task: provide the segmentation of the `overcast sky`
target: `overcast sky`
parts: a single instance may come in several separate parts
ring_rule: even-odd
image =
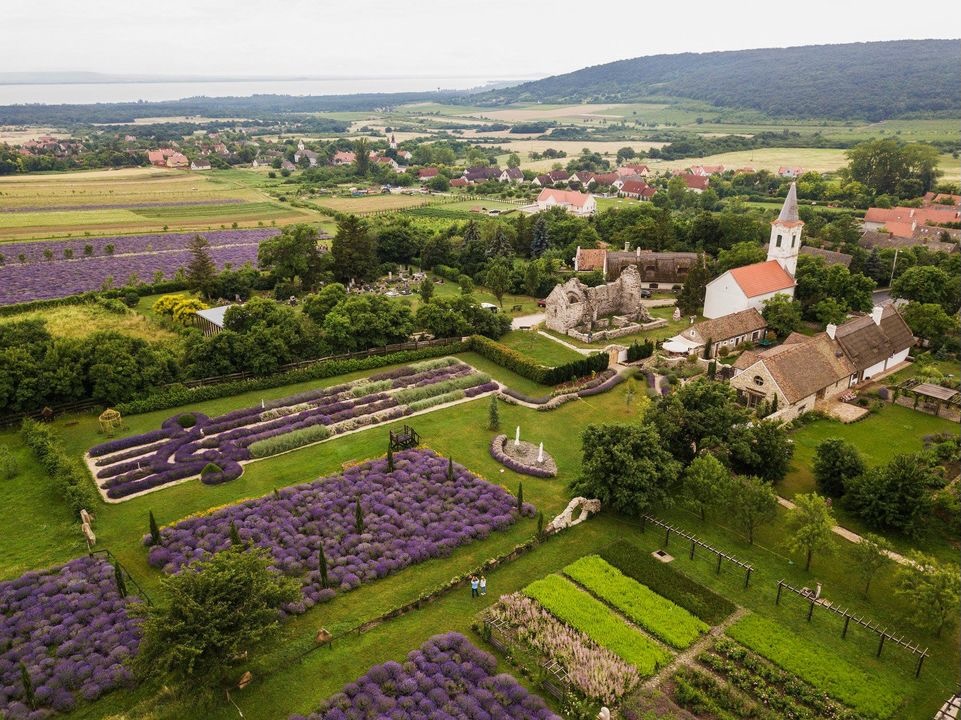
[[[250,75],[406,76],[506,78],[544,76],[614,60],[650,54],[876,40],[958,36],[958,10],[950,11],[951,3],[937,3],[924,10],[885,0],[832,0],[727,2],[691,0],[685,2],[580,0],[338,0],[42,0],[3,0],[0,13],[5,29],[0,47],[0,71],[92,71],[114,73]]]

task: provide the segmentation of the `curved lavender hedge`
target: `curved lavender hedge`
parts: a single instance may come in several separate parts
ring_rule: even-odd
[[[54,711],[70,711],[79,699],[93,700],[118,687],[133,684],[132,675],[124,663],[137,652],[139,645],[139,626],[126,612],[132,598],[122,599],[117,589],[113,567],[103,559],[84,557],[45,571],[29,572],[14,580],[0,584],[0,716],[13,720],[45,718]],[[27,706],[21,674],[21,663],[27,668],[38,709],[32,710]]]
[[[489,448],[490,453],[493,459],[508,468],[516,472],[534,477],[547,478],[555,477],[556,473],[541,467],[531,466],[522,463],[504,452],[503,448],[508,439],[506,435],[502,434],[496,436],[492,441]]]
[[[196,476],[210,463],[218,465],[223,472],[202,474],[200,480],[206,484],[224,483],[239,477],[242,472],[241,462],[290,450],[341,433],[404,416],[435,403],[483,394],[497,389],[487,376],[477,373],[468,365],[453,358],[442,358],[402,367],[352,382],[302,393],[211,418],[201,413],[178,414],[164,421],[159,430],[106,442],[91,448],[89,455],[93,460],[98,485],[110,499],[120,499],[161,486]],[[180,420],[186,416],[193,422],[184,428]]]
[[[206,516],[193,517],[161,530],[161,543],[150,547],[147,562],[172,574],[188,564],[230,546],[230,525],[234,524],[242,540],[271,550],[277,570],[302,579],[303,600],[284,609],[290,613],[299,613],[334,596],[337,589],[345,591],[427,559],[447,555],[455,548],[511,526],[517,520],[516,499],[502,488],[477,477],[461,465],[454,465],[453,479],[448,479],[448,460],[428,450],[417,449],[394,453],[394,472],[388,472],[386,458],[347,468],[344,473],[280,490],[276,494],[224,508]],[[328,570],[328,587],[324,587],[318,558],[322,543]],[[363,532],[357,533],[355,513],[358,499],[364,515]],[[534,506],[524,505],[524,515],[533,516]],[[151,545],[150,536],[144,537],[145,544]]]
[[[123,286],[134,273],[141,282],[152,282],[156,273],[162,273],[165,279],[173,278],[179,269],[186,267],[190,259],[188,244],[198,233],[206,237],[211,246],[211,255],[219,270],[228,264],[238,268],[246,262],[256,263],[259,243],[280,232],[273,228],[192,233],[173,233],[154,235],[84,238],[72,240],[7,243],[0,245],[0,305],[63,297],[100,289],[108,278],[112,278],[114,287]],[[64,258],[64,250],[72,251],[72,259]],[[92,254],[85,257],[85,247],[92,247]],[[112,255],[107,252],[107,245],[115,246]],[[51,259],[45,259],[45,251],[52,253]]]
[[[475,720],[483,717],[492,720],[560,720],[538,696],[531,694],[509,674],[494,675],[497,663],[493,656],[476,648],[462,635],[453,632],[432,637],[419,648],[409,653],[404,663],[390,662],[372,667],[364,676],[344,686],[343,690],[329,698],[318,711],[307,716],[293,715],[288,720],[377,720],[383,718],[395,720]]]

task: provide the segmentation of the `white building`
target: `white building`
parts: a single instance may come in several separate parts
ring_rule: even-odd
[[[796,283],[794,279],[804,223],[799,219],[796,190],[796,185],[792,183],[778,218],[772,222],[771,237],[766,261],[728,270],[707,284],[703,314],[706,318],[713,319],[752,308],[762,310],[764,302],[780,294],[793,298]]]
[[[545,210],[555,207],[562,207],[570,213],[580,216],[587,216],[596,213],[596,202],[592,194],[573,191],[559,190],[545,187],[540,193],[535,202],[535,207],[537,211]]]

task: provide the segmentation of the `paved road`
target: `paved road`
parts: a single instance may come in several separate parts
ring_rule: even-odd
[[[541,323],[545,320],[545,313],[536,313],[536,314],[521,316],[513,318],[511,326],[513,330],[521,329],[525,329]]]

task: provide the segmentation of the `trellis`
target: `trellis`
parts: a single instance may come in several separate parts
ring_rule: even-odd
[[[815,606],[819,606],[845,619],[841,635],[842,639],[846,637],[851,622],[877,634],[879,642],[875,657],[880,657],[887,640],[907,650],[918,658],[914,674],[916,678],[920,676],[923,663],[929,654],[927,648],[922,648],[918,643],[907,640],[903,635],[895,635],[888,631],[887,627],[883,627],[877,622],[826,602],[817,597],[807,588],[797,589],[783,580],[779,580],[775,603],[779,605],[782,595],[782,591],[786,589],[808,601],[809,605],[806,621],[811,622]]]
[[[724,552],[701,540],[692,534],[643,513],[641,517],[641,531],[645,532],[647,523],[657,526],[665,531],[663,547],[668,547],[670,539],[672,533],[691,543],[689,554],[691,561],[695,558],[696,549],[699,547],[717,556],[716,574],[720,574],[722,561],[726,560],[745,571],[744,588],[749,586],[751,575],[754,569],[752,565],[744,562],[729,554]]]
[[[569,674],[553,657],[542,669],[545,674],[540,682],[542,689],[560,702],[566,698],[572,685]],[[505,655],[510,654],[511,642],[517,642],[512,627],[505,621],[493,618],[488,614],[484,614],[483,619],[485,626],[488,630],[488,641],[496,649]]]

